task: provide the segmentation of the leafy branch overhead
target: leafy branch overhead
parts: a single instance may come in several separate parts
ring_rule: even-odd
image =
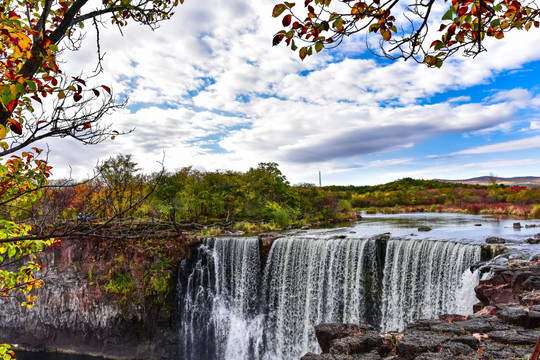
[[[304,0],[304,9],[295,8],[295,3],[283,2],[274,6],[272,17],[281,18],[284,29],[276,33],[273,39],[274,46],[283,42],[295,52],[299,47],[299,55],[301,59],[323,49],[336,47],[343,41],[344,37],[363,32],[367,34],[378,33],[380,48],[378,54],[391,59],[405,58],[425,63],[429,67],[440,67],[448,57],[461,50],[468,56],[474,56],[486,50],[483,42],[489,37],[501,40],[509,30],[520,29],[528,30],[532,27],[540,27],[540,9],[534,1],[524,4],[516,0],[447,0],[443,1],[427,0],[415,0],[411,3],[400,4],[400,0],[377,0],[365,1],[343,0]],[[434,14],[442,4],[446,9],[441,18],[435,18]],[[430,31],[429,26],[436,26],[436,34]],[[395,18],[406,18],[405,22],[399,23]]]
[[[26,1],[6,0],[0,6],[0,141],[11,136],[16,137],[11,141],[18,150],[31,143],[44,137],[57,136],[70,136],[80,140],[89,138],[84,136],[80,139],[76,135],[81,131],[88,133],[89,126],[96,134],[115,136],[106,129],[93,127],[100,121],[92,115],[106,113],[115,108],[111,88],[105,85],[87,86],[86,80],[79,75],[68,75],[62,69],[62,63],[58,61],[58,56],[66,50],[77,51],[84,37],[84,24],[90,21],[98,33],[98,63],[101,61],[99,38],[99,32],[102,25],[108,22],[120,28],[132,21],[156,28],[161,20],[168,19],[173,13],[173,9],[184,0],[103,0],[95,3],[88,0],[30,0]],[[46,99],[56,98],[54,106],[56,118],[49,115],[45,127],[42,119],[34,116],[36,105],[43,104]],[[72,116],[69,110],[88,108],[90,101],[102,99],[101,110],[89,110],[86,116],[75,123],[62,121]],[[8,150],[9,145],[4,142],[0,151],[0,156],[13,152]],[[79,115],[85,111],[78,111]]]

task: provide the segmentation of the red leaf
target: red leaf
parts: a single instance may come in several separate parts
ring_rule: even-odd
[[[40,103],[41,104],[42,104],[42,100],[36,95],[32,95],[31,98],[36,101]]]
[[[92,89],[95,96],[98,97],[99,97],[100,94],[98,90],[94,89]]]
[[[283,17],[282,23],[284,27],[286,27],[290,25],[292,19],[292,15],[291,14],[287,14],[287,15]]]
[[[78,93],[77,93],[73,95],[74,101],[77,102],[81,100],[82,99],[82,95]]]
[[[13,100],[11,101],[7,104],[6,108],[10,114],[11,113],[14,111],[14,110],[17,104],[17,100]]]
[[[307,49],[306,47],[302,47],[299,52],[299,55],[302,61],[305,58],[307,54]]]
[[[87,122],[83,124],[83,130],[86,129],[90,128],[91,126],[90,122]]]
[[[111,94],[111,90],[110,87],[103,85],[102,84],[102,88],[108,93]]]
[[[74,80],[80,83],[85,86],[86,86],[86,82],[83,80],[77,77],[72,77],[73,79]]]
[[[283,34],[278,34],[274,36],[272,44],[274,45],[272,46],[275,46],[279,44],[283,39],[285,35]]]
[[[51,82],[53,86],[57,86],[58,82],[56,78],[52,78],[51,81]]]
[[[9,125],[11,130],[17,134],[20,135],[22,134],[22,127],[20,123],[14,120],[10,120],[10,121]]]

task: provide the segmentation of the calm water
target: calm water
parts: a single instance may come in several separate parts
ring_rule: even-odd
[[[494,236],[504,238],[509,246],[521,248],[540,249],[540,245],[530,245],[525,243],[526,239],[540,233],[540,220],[536,219],[528,220],[500,219],[492,216],[440,213],[416,213],[412,214],[385,214],[363,215],[363,219],[351,227],[328,229],[310,230],[308,234],[327,234],[346,235],[350,237],[360,237],[371,236],[387,232],[392,236],[403,238],[454,241],[472,244],[484,244],[486,238]],[[428,232],[417,231],[420,226],[429,226],[432,230]],[[519,230],[513,227],[514,222],[519,222],[522,226]],[[526,229],[525,225],[537,225]]]

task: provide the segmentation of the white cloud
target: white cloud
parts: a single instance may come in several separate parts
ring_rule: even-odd
[[[499,143],[490,145],[481,146],[460,151],[452,153],[451,155],[478,154],[500,152],[513,151],[529,149],[536,148],[540,148],[540,135],[532,137],[504,142]]]
[[[134,133],[94,148],[84,148],[85,155],[93,159],[119,153],[132,153],[145,168],[153,169],[165,150],[169,165],[173,168],[192,164],[209,169],[218,168],[245,169],[262,161],[279,161],[283,167],[297,174],[307,174],[323,166],[333,172],[344,163],[357,161],[359,156],[408,149],[425,140],[449,133],[469,133],[480,135],[498,131],[512,131],[514,118],[518,111],[540,105],[540,97],[526,89],[500,90],[493,88],[479,95],[467,92],[470,86],[490,83],[503,71],[523,68],[527,62],[540,59],[540,48],[529,45],[540,42],[540,32],[520,32],[502,41],[486,41],[489,51],[472,59],[455,56],[440,69],[431,69],[413,62],[398,61],[382,66],[373,58],[355,59],[345,57],[350,52],[358,54],[365,40],[361,37],[348,38],[338,52],[325,51],[301,62],[296,54],[283,46],[271,47],[272,36],[280,27],[280,22],[270,16],[274,0],[208,0],[203,3],[191,0],[178,8],[175,16],[155,32],[133,24],[124,29],[123,38],[113,26],[101,32],[105,71],[98,83],[113,84],[116,93],[130,97],[130,110],[113,115],[108,119],[121,129],[137,128]],[[67,55],[69,70],[77,75],[81,67],[93,69],[96,62],[95,40],[90,29],[88,37],[81,52]],[[55,162],[74,165],[74,170],[88,166],[80,157],[54,155],[58,149],[80,151],[80,147],[72,144],[64,145],[55,142],[53,156]],[[370,168],[404,164],[390,158],[360,165]],[[460,154],[497,148],[497,144],[454,152]],[[452,90],[448,100],[436,98]],[[538,129],[538,123],[532,120],[530,129]]]

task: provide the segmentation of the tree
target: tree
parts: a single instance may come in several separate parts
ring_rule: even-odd
[[[98,74],[101,69],[101,54],[99,40],[100,27],[108,16],[112,24],[121,28],[131,20],[155,28],[161,20],[167,19],[172,15],[174,7],[184,0],[104,0],[96,2],[97,8],[90,8],[90,0],[26,0],[5,0],[0,6],[0,139],[11,140],[2,144],[1,157],[22,149],[36,141],[48,137],[72,137],[85,143],[93,144],[117,133],[100,123],[104,115],[125,104],[116,104],[113,99],[111,88],[104,85],[92,88],[86,88],[86,80],[79,76],[72,76],[62,71],[58,57],[63,51],[78,50],[84,36],[82,32],[85,23],[91,22],[98,33]],[[37,116],[34,107],[37,103],[42,104],[48,96],[55,98],[43,116]],[[99,96],[102,102],[94,103]]]
[[[532,26],[539,28],[540,9],[534,1],[524,4],[516,0],[459,0],[445,1],[446,11],[441,19],[433,19],[436,8],[441,5],[441,1],[429,0],[413,0],[410,5],[399,0],[333,0],[304,0],[306,16],[300,15],[300,10],[293,10],[295,3],[283,2],[274,7],[272,15],[276,17],[282,16],[283,29],[273,37],[273,46],[284,41],[294,52],[299,46],[295,41],[300,43],[299,55],[301,59],[313,54],[313,50],[318,53],[324,48],[332,48],[338,46],[345,37],[359,33],[378,33],[381,37],[379,41],[380,48],[377,54],[393,59],[402,58],[424,63],[431,67],[440,67],[449,56],[461,50],[465,55],[474,56],[486,50],[483,43],[487,36],[501,40],[507,32],[516,29],[524,29],[528,31]],[[429,29],[435,23],[440,35],[432,39]],[[404,18],[408,21],[399,24],[395,18]],[[407,9],[405,13],[401,12],[403,8]]]
[[[46,161],[35,158],[42,150],[25,151],[33,142],[50,137],[71,137],[88,144],[95,144],[110,136],[114,138],[118,132],[101,123],[102,117],[126,103],[115,103],[111,88],[105,85],[87,87],[87,79],[78,74],[74,76],[63,71],[58,57],[62,52],[78,50],[84,37],[83,30],[85,23],[92,23],[97,33],[98,64],[95,76],[101,72],[101,53],[99,41],[99,30],[107,18],[121,29],[131,20],[155,28],[161,20],[168,19],[177,5],[184,0],[103,0],[95,3],[88,0],[4,0],[0,5],[0,157],[22,151],[21,156],[12,155],[6,162],[0,162],[0,207],[13,208],[25,203],[35,201],[41,190],[47,186],[51,168]],[[29,292],[42,284],[33,274],[42,267],[34,261],[35,254],[50,246],[55,246],[58,242],[48,234],[35,235],[29,225],[8,219],[0,219],[0,296],[9,297],[21,292],[26,298],[21,304],[31,308],[36,298]],[[0,344],[0,356],[5,360],[14,355],[8,344]],[[37,104],[42,104],[41,113],[35,110]]]

